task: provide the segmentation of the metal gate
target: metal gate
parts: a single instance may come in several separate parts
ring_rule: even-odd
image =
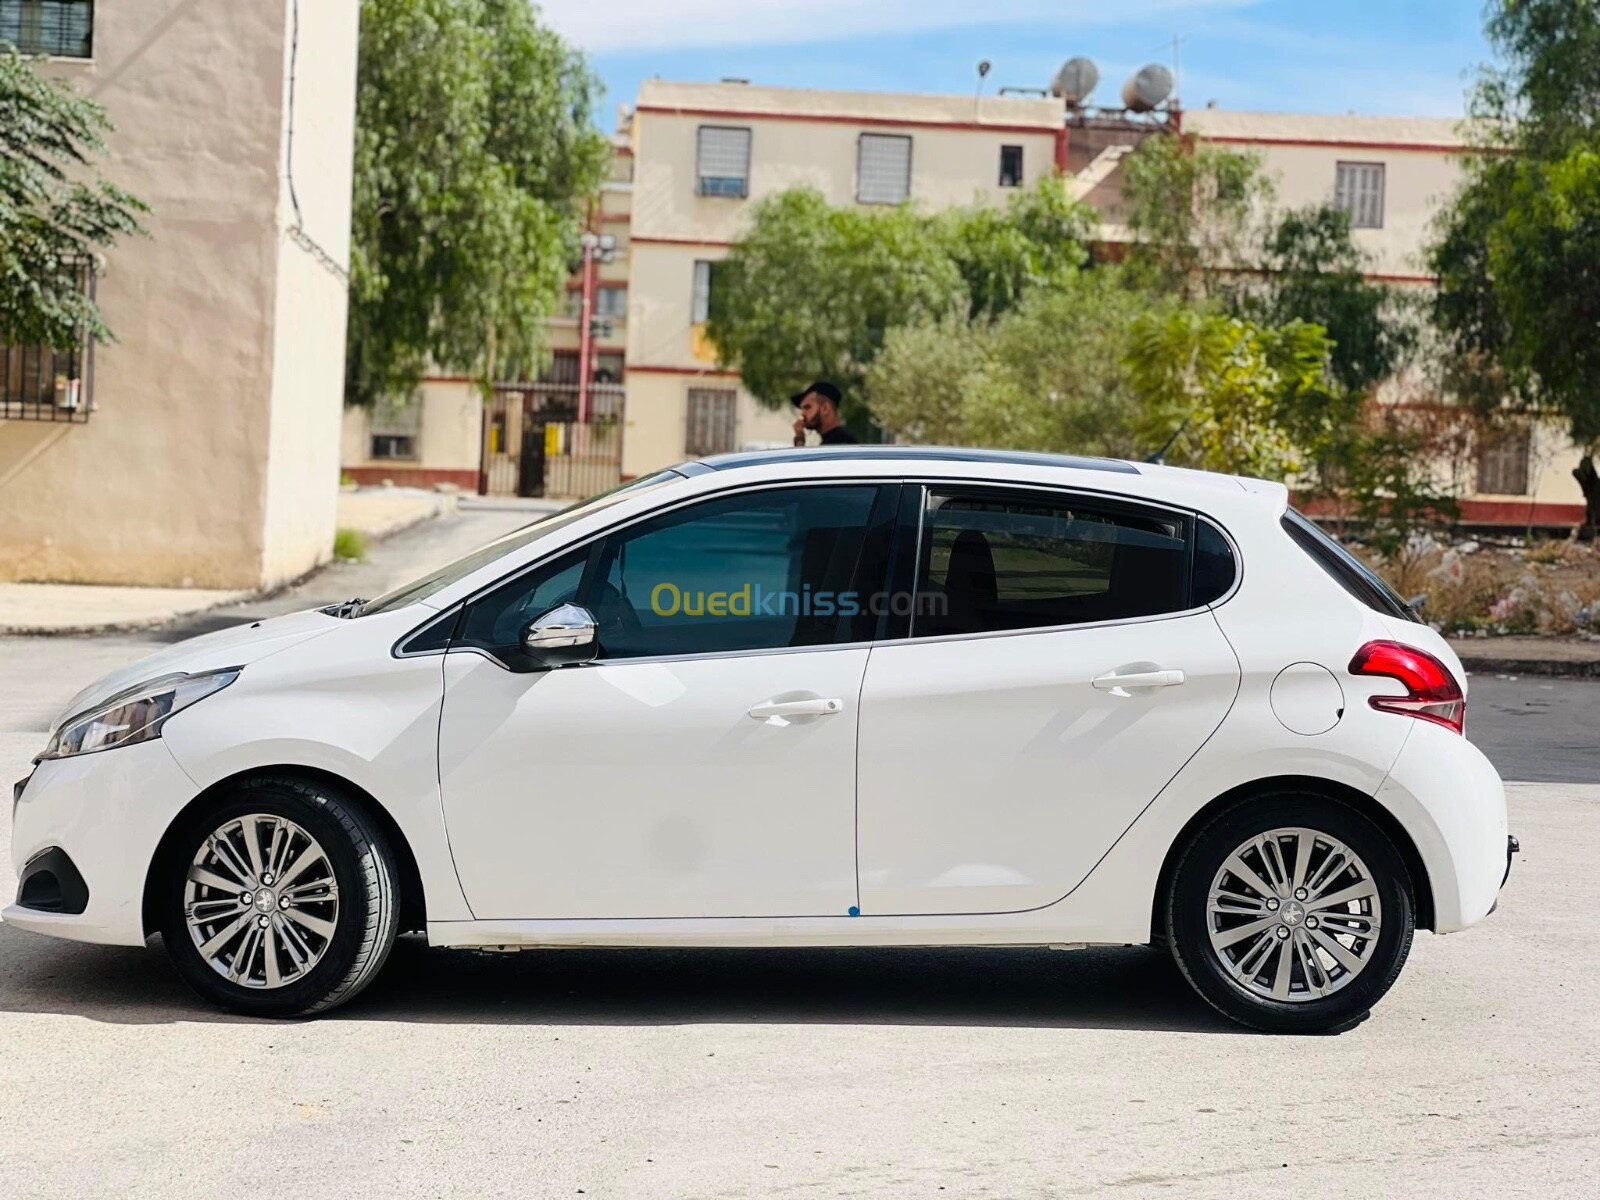
[[[486,410],[479,494],[583,499],[620,484],[623,386],[611,382],[590,385],[588,420],[579,421],[576,384],[539,382],[497,385]]]

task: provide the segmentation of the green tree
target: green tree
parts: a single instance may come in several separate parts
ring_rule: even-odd
[[[583,208],[603,177],[607,144],[591,123],[598,87],[583,61],[520,0],[362,0],[346,399],[362,403],[413,389],[428,361],[491,381],[505,362],[536,363],[544,349],[545,321],[554,312],[576,248]]]
[[[1307,455],[1292,433],[1295,417],[1308,395],[1321,387],[1330,347],[1322,327],[1296,320],[1278,328],[1262,326],[1213,310],[1186,305],[1165,315],[1149,313],[1134,322],[1129,353],[1130,378],[1141,403],[1145,432],[1152,440],[1178,433],[1168,454],[1174,461],[1207,469],[1279,479],[1304,467]]]
[[[982,203],[946,210],[935,220],[948,254],[960,270],[969,298],[970,317],[995,317],[1017,304],[1029,290],[1062,286],[1089,261],[1089,246],[1097,230],[1098,217],[1093,210],[1069,197],[1058,176],[1043,177],[1032,189],[1011,197],[1004,209]]]
[[[1487,9],[1486,34],[1502,65],[1483,70],[1470,100],[1471,128],[1481,151],[1467,160],[1465,186],[1440,218],[1429,260],[1440,281],[1433,316],[1447,343],[1451,380],[1459,396],[1488,414],[1506,408],[1553,413],[1564,418],[1584,454],[1575,472],[1588,502],[1583,536],[1600,532],[1600,479],[1593,458],[1600,436],[1600,354],[1591,335],[1600,318],[1600,8],[1593,0],[1497,0]]]
[[[797,188],[772,195],[753,207],[749,232],[732,247],[717,272],[707,330],[722,362],[738,369],[746,387],[763,403],[779,408],[797,388],[816,378],[834,379],[845,392],[846,420],[859,424],[865,417],[864,374],[893,326],[965,312],[968,302],[962,275],[930,221],[909,207],[875,211],[831,207],[815,189]]]
[[[1350,392],[1361,392],[1392,376],[1415,341],[1415,333],[1400,302],[1389,288],[1367,280],[1368,255],[1352,240],[1349,214],[1329,204],[1287,211],[1275,218],[1263,243],[1259,264],[1263,274],[1262,287],[1244,301],[1245,313],[1274,326],[1298,319],[1323,326],[1332,344],[1328,366],[1333,383]]]
[[[736,368],[757,399],[776,407],[812,378],[832,378],[845,390],[847,420],[859,426],[873,420],[866,373],[896,329],[929,325],[954,331],[951,321],[988,321],[1016,307],[1031,291],[1064,287],[1088,261],[1093,215],[1069,197],[1054,177],[1017,196],[1002,208],[980,203],[927,216],[908,205],[886,210],[830,207],[818,191],[800,187],[768,197],[754,208],[750,229],[717,267],[707,332],[724,364]]]
[[[81,285],[80,274],[121,237],[143,232],[138,215],[148,210],[137,198],[99,176],[97,162],[106,152],[105,136],[112,128],[102,108],[64,84],[45,79],[12,49],[0,50],[0,341],[67,350],[85,337],[107,342],[112,336],[96,304]]]
[[[1124,162],[1124,201],[1131,238],[1127,259],[1144,283],[1153,289],[1191,299],[1218,294],[1224,277],[1251,265],[1256,225],[1273,192],[1258,156],[1233,151],[1184,135],[1151,135]]]
[[[1134,318],[1149,309],[1150,299],[1125,287],[1114,267],[1075,274],[1054,287],[1034,289],[995,322],[973,322],[957,317],[894,329],[867,374],[866,385],[873,411],[884,428],[905,441],[1044,450],[1125,457],[1144,454],[1136,427],[1136,407],[1125,359]]]

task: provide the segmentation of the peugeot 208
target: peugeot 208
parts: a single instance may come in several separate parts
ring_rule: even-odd
[[[172,647],[91,685],[68,706],[15,798],[13,848],[20,890],[3,918],[19,928],[84,941],[137,946],[158,932],[180,974],[201,995],[246,1014],[311,1014],[349,999],[376,975],[399,931],[420,930],[436,946],[863,946],[1165,944],[1199,994],[1229,1017],[1269,1031],[1336,1030],[1360,1020],[1396,980],[1417,928],[1455,933],[1487,915],[1507,874],[1509,841],[1501,779],[1465,735],[1465,675],[1452,649],[1367,568],[1290,507],[1282,485],[1148,465],[1041,455],[901,448],[743,454],[687,463],[538,522],[388,595],[230,629]]]

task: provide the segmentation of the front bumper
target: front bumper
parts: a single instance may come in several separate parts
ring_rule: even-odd
[[[41,764],[14,797],[11,857],[20,880],[42,856],[56,850],[72,863],[88,894],[81,912],[51,911],[13,903],[0,913],[5,923],[22,929],[80,941],[136,946],[144,943],[143,894],[147,872],[159,842],[172,820],[199,791],[173,758],[163,740],[156,741]]]

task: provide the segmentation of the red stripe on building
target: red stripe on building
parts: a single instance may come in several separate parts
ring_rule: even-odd
[[[1254,136],[1250,135],[1211,135],[1201,130],[1192,130],[1193,135],[1200,140],[1219,144],[1276,146],[1310,148],[1338,148],[1378,151],[1461,154],[1470,154],[1487,152],[1479,148],[1461,144],[1332,138]]]
[[[736,371],[713,368],[703,368],[669,365],[641,365],[630,363],[625,367],[627,374],[665,374],[738,379],[740,374]]]
[[[718,240],[656,235],[652,236],[636,235],[629,240],[631,245],[650,244],[692,246],[699,247],[728,247],[734,243],[730,240]]]
[[[463,491],[474,493],[478,491],[479,473],[477,469],[447,469],[415,467],[402,465],[388,466],[371,466],[343,467],[340,472],[362,485],[378,486],[388,482],[397,487],[432,489],[442,484],[454,485]]]
[[[888,127],[931,128],[1055,137],[1056,122],[1036,124],[991,123],[978,121],[944,120],[929,118],[891,117],[849,114],[819,113],[814,114],[755,110],[742,110],[702,107],[679,107],[652,105],[638,105],[634,112],[660,115],[752,120],[767,120],[806,123],[865,125]]]

